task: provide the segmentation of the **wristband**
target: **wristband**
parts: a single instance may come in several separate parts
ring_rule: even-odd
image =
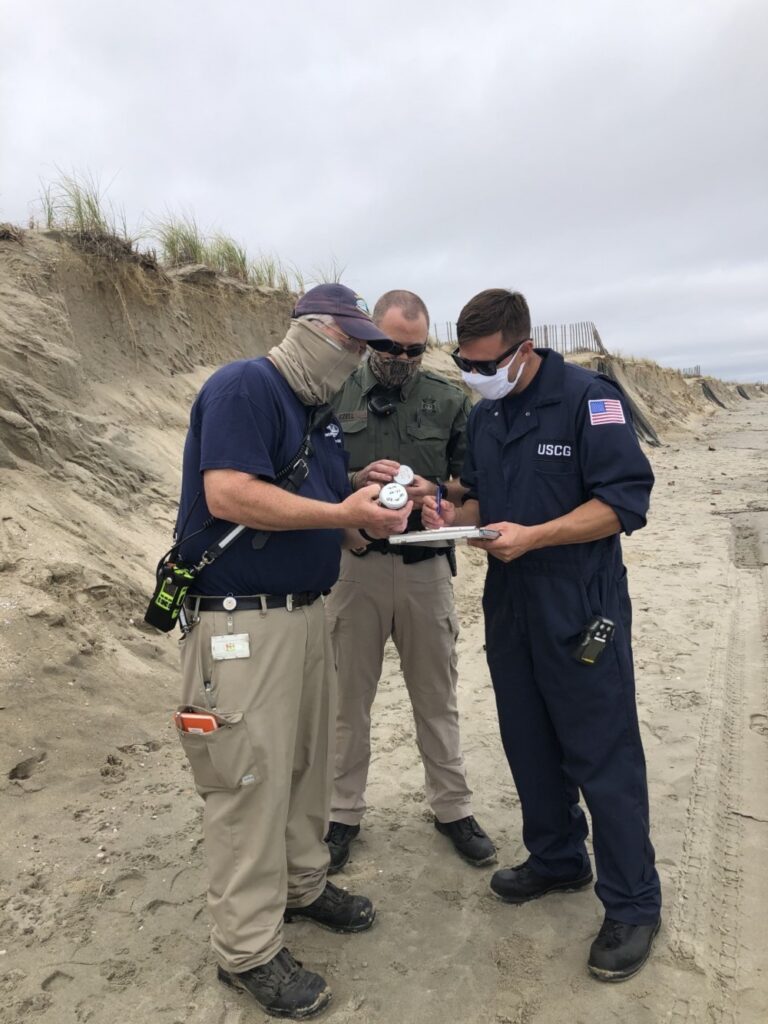
[[[375,542],[376,538],[374,538],[368,534],[366,530],[362,528],[358,528],[358,531],[365,540],[371,543]]]

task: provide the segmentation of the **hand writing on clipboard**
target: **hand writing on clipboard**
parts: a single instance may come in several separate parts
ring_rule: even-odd
[[[494,539],[467,539],[468,545],[480,548],[504,562],[509,562],[526,553],[532,546],[532,532],[529,527],[507,522],[488,523],[485,528],[499,532],[499,536]],[[439,502],[437,497],[426,497],[422,510],[422,521],[425,529],[437,529],[455,525],[456,519],[457,507],[441,495]]]
[[[430,496],[425,498],[422,508],[422,522],[425,528],[431,530],[455,525],[456,513],[456,506],[444,497],[444,487],[438,483],[438,491],[434,497]]]

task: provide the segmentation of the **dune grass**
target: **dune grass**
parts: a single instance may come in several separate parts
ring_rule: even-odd
[[[673,372],[682,376],[684,372],[680,369],[675,367],[663,366],[654,360],[647,357],[641,357],[629,352],[619,349],[610,351],[611,356],[624,362],[649,368],[663,369],[664,371]]]
[[[158,218],[152,222],[152,233],[157,239],[160,245],[161,261],[165,266],[173,268],[193,264],[207,264],[209,255],[206,238],[191,213],[183,215],[168,215],[162,219]]]
[[[341,279],[346,271],[346,266],[340,263],[335,255],[331,255],[326,263],[318,265],[314,270],[311,279],[315,284],[341,283]]]
[[[280,258],[270,255],[261,255],[250,263],[250,281],[255,285],[271,288],[281,291],[301,293],[304,289],[304,277],[292,264],[285,264]]]
[[[202,264],[222,275],[251,285],[289,293],[302,293],[305,289],[305,277],[295,265],[271,254],[264,254],[252,259],[245,246],[223,232],[210,233],[201,228],[194,215],[169,213],[149,220],[150,227],[146,231],[130,233],[123,209],[114,207],[97,178],[88,172],[59,173],[53,182],[42,182],[38,200],[40,216],[33,221],[33,226],[63,233],[82,250],[114,258],[128,258],[155,267],[158,261],[154,250],[139,251],[138,242],[150,238],[157,241],[161,265],[171,268]],[[334,257],[328,265],[316,271],[314,281],[339,281],[344,269]]]
[[[217,234],[208,242],[208,263],[221,274],[248,283],[250,274],[249,259],[246,248],[233,239],[222,234]]]
[[[249,284],[287,292],[302,291],[304,284],[303,276],[296,268],[273,255],[261,255],[251,260],[246,247],[221,231],[210,235],[202,230],[192,215],[186,214],[181,216],[169,215],[153,222],[153,231],[160,244],[163,265],[173,268],[194,264],[203,264],[222,275]]]
[[[24,234],[24,230],[17,226],[7,222],[0,223],[0,241],[10,241],[21,242]]]
[[[42,184],[37,202],[42,214],[42,223],[46,229],[63,232],[78,248],[89,253],[114,260],[128,259],[149,267],[156,266],[154,252],[139,251],[138,244],[141,234],[130,232],[124,210],[115,206],[106,196],[107,189],[103,188],[97,178],[89,173],[76,172],[68,173],[59,171],[59,176],[55,181]]]

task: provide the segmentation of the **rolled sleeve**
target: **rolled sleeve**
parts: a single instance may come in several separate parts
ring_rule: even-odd
[[[632,421],[631,413],[625,397],[618,387],[599,378],[589,387],[578,414],[577,428],[584,487],[590,498],[596,498],[611,507],[619,519],[623,532],[629,534],[645,526],[654,477],[649,461],[640,446]],[[619,401],[624,422],[594,422],[590,412],[589,401],[606,400]]]

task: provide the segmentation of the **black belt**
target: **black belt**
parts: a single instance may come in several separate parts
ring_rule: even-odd
[[[187,609],[190,613],[205,612],[229,612],[251,610],[263,610],[277,608],[284,608],[290,611],[295,608],[311,605],[321,596],[321,592],[300,592],[286,595],[255,595],[239,596],[235,595],[219,596],[204,596],[188,595],[186,602]]]
[[[371,543],[362,552],[351,551],[359,557],[365,557],[374,553],[399,555],[406,564],[420,562],[438,556],[448,556],[452,549],[448,547],[433,547],[405,544],[390,545],[387,541],[378,540]]]

